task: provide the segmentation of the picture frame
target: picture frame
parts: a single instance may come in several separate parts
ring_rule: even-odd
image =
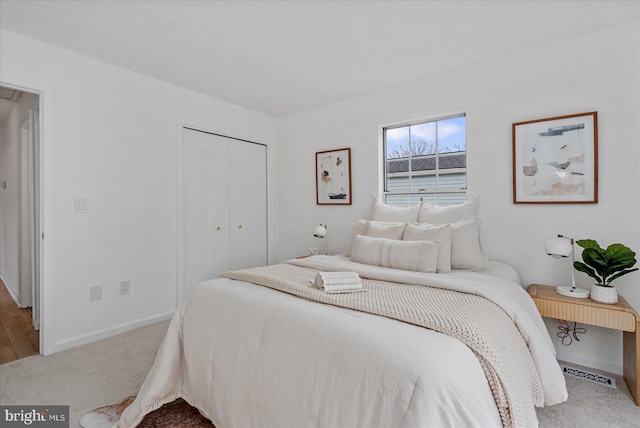
[[[594,204],[598,202],[598,149],[597,112],[582,113],[521,122],[512,124],[513,178],[513,204]]]
[[[352,205],[351,169],[351,152],[350,148],[339,149],[316,152],[316,201],[317,205]]]

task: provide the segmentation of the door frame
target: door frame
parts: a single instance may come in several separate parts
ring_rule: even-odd
[[[35,159],[36,147],[36,133],[34,117],[35,112],[30,107],[21,121],[20,126],[19,156],[20,168],[19,186],[20,202],[18,221],[19,229],[19,269],[20,307],[32,307],[34,322],[38,318],[39,302],[37,302],[36,281],[36,273],[40,269],[35,252],[36,246],[36,233],[37,229],[35,223],[36,218],[35,211],[39,209],[39,202],[35,198],[36,185],[35,181],[39,174],[35,171],[36,165]]]
[[[39,311],[40,326],[39,335],[39,352],[43,355],[49,355],[54,353],[54,311],[53,254],[54,245],[53,208],[54,179],[53,174],[53,141],[52,137],[53,123],[52,109],[53,105],[51,88],[30,82],[11,82],[0,80],[0,85],[24,92],[35,94],[39,96],[38,132],[36,136],[39,140],[39,175],[38,179],[40,191],[38,206],[39,211],[40,239],[40,255],[39,259],[40,277],[36,286],[39,291],[41,301]]]
[[[270,175],[272,160],[272,147],[270,143],[264,141],[264,137],[252,135],[225,128],[218,128],[208,125],[184,120],[177,123],[176,134],[176,205],[177,209],[176,214],[176,296],[175,306],[178,307],[185,297],[184,270],[184,240],[185,236],[184,227],[184,149],[183,133],[185,129],[203,132],[233,139],[266,146],[267,152],[267,178],[267,260],[271,264],[274,258],[273,248],[275,243],[271,237],[275,236],[271,213],[273,213],[272,182]]]

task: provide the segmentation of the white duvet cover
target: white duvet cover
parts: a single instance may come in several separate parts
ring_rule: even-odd
[[[313,302],[250,283],[220,278],[197,285],[174,315],[155,362],[136,399],[123,414],[118,426],[129,427],[137,425],[146,414],[180,397],[196,407],[219,428],[240,427],[500,427],[501,420],[482,368],[472,351],[458,340],[434,331],[375,315]],[[354,270],[366,277],[438,286],[481,295],[495,301],[514,320],[531,351],[544,389],[546,405],[566,401],[567,394],[563,376],[555,359],[555,351],[533,302],[522,288],[511,281],[480,273],[456,272],[445,274],[426,274],[373,267],[325,256],[318,256],[288,262],[325,271]]]

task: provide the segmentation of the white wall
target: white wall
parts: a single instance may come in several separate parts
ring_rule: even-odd
[[[45,279],[45,299],[48,292],[53,302],[43,320],[55,351],[119,332],[169,315],[176,306],[176,200],[178,123],[185,122],[267,144],[272,151],[278,123],[274,118],[192,92],[113,66],[2,30],[0,40],[0,76],[3,83],[44,90],[43,149],[51,161],[49,195],[50,230],[45,230],[45,242],[53,246],[49,277]],[[74,201],[77,197],[88,200],[88,214],[74,214]],[[89,287],[103,286],[103,299],[96,302],[89,302]],[[131,295],[118,295],[118,287],[121,280],[131,280]]]
[[[296,256],[319,244],[311,233],[315,224],[328,223],[329,252],[341,252],[346,247],[354,220],[369,217],[373,195],[379,194],[379,131],[381,126],[396,122],[462,112],[467,113],[468,186],[470,195],[479,196],[484,248],[491,258],[510,263],[518,269],[524,283],[567,284],[570,280],[570,264],[547,257],[543,251],[543,242],[559,233],[578,238],[593,238],[604,244],[623,242],[640,253],[639,153],[640,117],[640,22],[464,68],[416,82],[289,116],[281,120],[278,164],[280,245],[280,260]],[[598,110],[599,130],[599,203],[595,205],[516,205],[512,204],[511,124],[515,122]],[[352,148],[353,206],[316,206],[315,201],[314,152],[343,147]],[[580,342],[569,347],[558,346],[561,358],[611,371],[622,372],[621,333],[587,326],[588,332]],[[635,308],[640,310],[640,274],[634,273],[618,280],[617,289]],[[578,284],[590,289],[592,281],[577,272]],[[551,323],[550,331],[555,341],[556,323]]]
[[[21,298],[20,287],[19,246],[20,204],[20,145],[21,125],[28,113],[29,109],[38,110],[39,106],[39,100],[36,94],[24,93],[16,104],[4,123],[0,124],[0,182],[6,182],[6,189],[0,188],[0,274],[11,295],[20,303]]]

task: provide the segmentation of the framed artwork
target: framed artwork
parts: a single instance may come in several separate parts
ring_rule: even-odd
[[[316,201],[318,205],[352,205],[351,182],[351,161],[350,148],[344,148],[328,151],[316,152]]]
[[[597,112],[584,113],[516,123],[512,124],[513,148],[513,200],[515,204],[584,203],[597,203],[598,195],[598,156],[597,133]]]

